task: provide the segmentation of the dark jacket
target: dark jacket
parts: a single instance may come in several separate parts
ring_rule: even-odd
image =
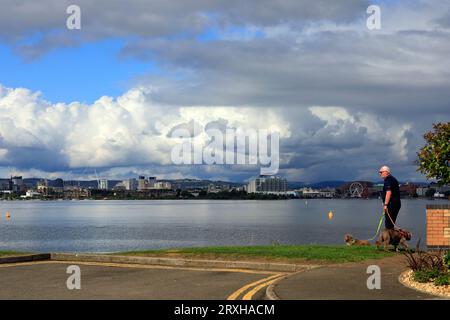
[[[396,178],[391,175],[389,175],[384,181],[383,191],[382,195],[383,203],[385,203],[386,193],[386,192],[390,190],[391,192],[391,196],[390,200],[389,205],[398,206],[402,205],[401,204],[400,195],[399,184]]]

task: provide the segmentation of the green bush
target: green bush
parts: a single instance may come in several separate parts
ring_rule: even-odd
[[[450,269],[450,251],[448,251],[444,257],[444,263],[448,266],[446,267]]]
[[[443,274],[439,276],[434,280],[434,284],[437,286],[450,285],[450,273],[446,273],[448,274]]]
[[[440,276],[444,274],[438,270],[434,269],[430,270],[422,270],[414,271],[413,276],[413,280],[418,282],[420,283],[424,283],[432,281],[435,279],[440,277]]]

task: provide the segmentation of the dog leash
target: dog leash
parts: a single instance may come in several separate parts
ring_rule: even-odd
[[[394,228],[396,228],[400,233],[401,234],[404,236],[409,235],[409,237],[411,237],[411,233],[402,229],[396,225],[392,218],[391,217],[389,213],[389,210],[387,209],[386,213],[388,216],[390,220],[394,226]]]
[[[368,241],[370,241],[374,240],[377,236],[380,230],[383,220],[384,216],[384,211],[380,218],[376,233],[375,234],[371,239],[368,239]]]
[[[386,208],[386,213],[392,223],[394,227],[401,230],[402,229],[398,227],[393,220],[390,215],[389,212],[388,208]]]

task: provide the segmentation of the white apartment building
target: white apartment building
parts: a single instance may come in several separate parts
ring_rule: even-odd
[[[102,180],[99,180],[98,184],[98,188],[101,190],[108,190],[109,188],[109,184],[108,180],[104,179],[100,179]]]
[[[287,180],[279,177],[273,176],[261,176],[250,180],[248,184],[247,191],[249,193],[287,193]]]

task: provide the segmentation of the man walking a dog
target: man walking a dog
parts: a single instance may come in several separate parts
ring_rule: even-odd
[[[382,196],[384,208],[383,209],[385,216],[385,225],[386,229],[394,229],[394,225],[401,207],[399,184],[396,178],[391,175],[390,167],[386,166],[382,166],[379,171],[380,176],[383,178],[384,182],[383,192]]]

